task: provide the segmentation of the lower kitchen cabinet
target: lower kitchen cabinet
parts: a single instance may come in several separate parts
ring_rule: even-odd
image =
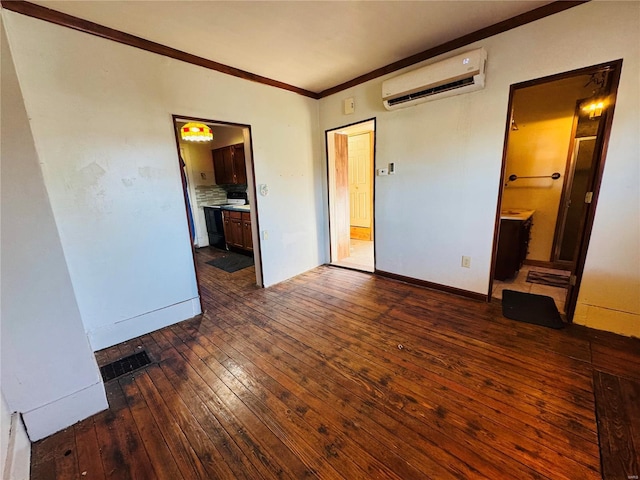
[[[252,236],[251,221],[250,214],[246,212],[243,212],[243,217],[242,221],[243,229],[243,244],[245,249],[252,251],[253,249],[253,241]]]
[[[525,221],[519,220],[501,219],[496,266],[494,276],[495,280],[506,280],[514,277],[520,269],[527,255],[532,221],[531,217]]]
[[[250,212],[244,212],[224,210],[223,213],[223,220],[226,243],[229,246],[251,251],[253,250]]]

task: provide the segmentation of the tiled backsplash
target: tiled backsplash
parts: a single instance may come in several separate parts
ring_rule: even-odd
[[[196,194],[196,204],[199,208],[204,205],[211,205],[222,204],[226,203],[227,193],[222,187],[215,185],[211,186],[195,186]]]
[[[244,185],[227,185],[223,186],[213,185],[211,186],[195,186],[196,194],[196,206],[200,207],[204,205],[215,205],[227,203],[227,191],[240,192],[245,192],[248,186]]]

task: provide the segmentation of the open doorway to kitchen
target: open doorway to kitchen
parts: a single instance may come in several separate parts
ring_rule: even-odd
[[[490,289],[491,297],[500,299],[504,289],[553,297],[559,311],[571,322],[575,308],[595,212],[615,103],[622,60],[611,62],[517,84],[511,86],[501,179],[499,208],[494,245],[494,259]]]
[[[330,264],[370,272],[375,270],[374,249],[375,242],[374,227],[374,181],[375,149],[375,119],[365,121],[327,131],[326,136],[328,171],[330,241]]]
[[[184,193],[186,217],[190,228],[196,274],[200,294],[211,294],[211,288],[238,293],[252,290],[263,285],[262,276],[258,219],[250,126],[213,120],[172,115]]]

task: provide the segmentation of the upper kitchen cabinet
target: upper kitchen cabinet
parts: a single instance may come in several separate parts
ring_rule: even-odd
[[[239,184],[246,184],[247,182],[244,149],[244,144],[236,144],[212,150],[214,168],[216,183],[220,185]]]

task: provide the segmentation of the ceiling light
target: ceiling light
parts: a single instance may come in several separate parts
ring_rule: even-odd
[[[210,127],[204,124],[200,123],[191,122],[184,125],[181,129],[181,136],[182,140],[188,141],[199,142],[208,142],[213,139],[213,135],[212,131]]]
[[[597,100],[591,100],[589,103],[582,107],[583,111],[589,114],[589,119],[593,119],[601,116],[603,112],[605,106],[605,102],[599,99]]]

